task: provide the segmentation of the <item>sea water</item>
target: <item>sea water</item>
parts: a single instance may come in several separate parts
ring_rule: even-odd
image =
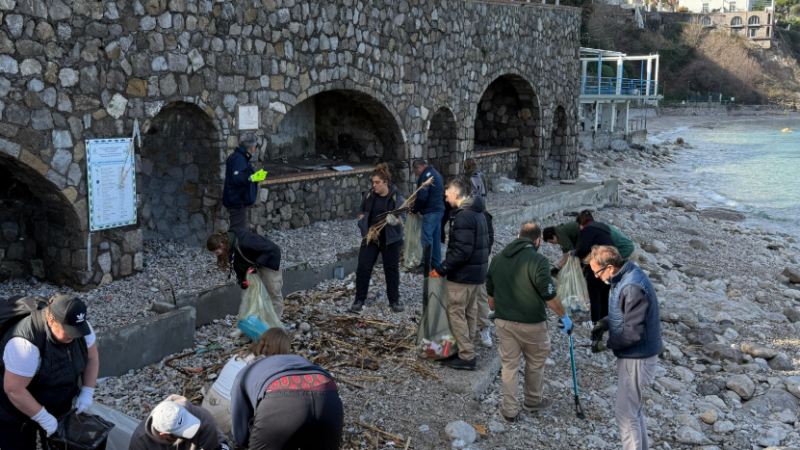
[[[763,117],[735,118],[721,117],[717,120],[702,120],[696,125],[687,125],[654,135],[651,142],[673,141],[681,136],[692,148],[680,151],[677,157],[679,175],[673,178],[672,189],[695,201],[702,207],[725,207],[743,212],[749,217],[748,224],[800,235],[800,120],[796,117]],[[784,128],[793,129],[794,133],[781,133]]]

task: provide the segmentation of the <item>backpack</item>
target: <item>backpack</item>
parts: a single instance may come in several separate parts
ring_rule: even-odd
[[[487,193],[485,186],[481,177],[481,173],[479,172],[469,177],[472,187],[471,195],[476,196],[485,197]]]
[[[6,333],[13,328],[13,326],[34,312],[45,308],[49,305],[48,301],[41,297],[37,296],[13,296],[0,302],[0,341],[2,341]],[[35,329],[35,346],[41,351],[45,346],[47,337],[46,330],[41,330]],[[0,354],[4,353],[4,348],[0,348]]]

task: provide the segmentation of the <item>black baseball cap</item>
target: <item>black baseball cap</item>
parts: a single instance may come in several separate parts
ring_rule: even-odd
[[[90,334],[91,330],[86,320],[87,307],[84,302],[75,296],[67,295],[58,295],[52,301],[50,307],[51,314],[62,326],[68,336],[74,339],[80,338]]]

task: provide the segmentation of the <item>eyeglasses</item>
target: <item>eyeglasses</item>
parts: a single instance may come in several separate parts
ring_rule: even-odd
[[[600,273],[601,274],[611,266],[607,266],[597,271],[593,271],[595,277],[598,278],[600,277]]]

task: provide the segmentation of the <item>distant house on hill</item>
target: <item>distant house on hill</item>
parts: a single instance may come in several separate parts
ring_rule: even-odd
[[[774,2],[766,2],[762,0],[679,0],[679,12],[671,13],[649,13],[647,19],[651,21],[655,20],[660,22],[662,28],[669,28],[672,24],[680,22],[699,24],[711,29],[726,30],[733,34],[738,34],[750,40],[754,43],[764,48],[770,48],[774,33]]]

